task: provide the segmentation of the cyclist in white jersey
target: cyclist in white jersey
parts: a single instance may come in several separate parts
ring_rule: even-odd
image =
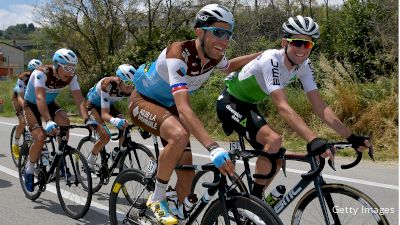
[[[299,79],[312,107],[314,113],[338,134],[349,141],[357,149],[362,151],[371,145],[366,137],[354,135],[339,119],[332,110],[323,100],[314,81],[314,72],[309,58],[314,42],[319,36],[319,26],[309,17],[298,16],[289,18],[283,25],[282,49],[274,49],[265,51],[255,59],[250,62],[239,72],[231,73],[225,81],[226,87],[217,102],[217,110],[218,116],[227,132],[234,130],[245,137],[254,149],[274,153],[278,152],[282,142],[281,136],[269,126],[257,109],[256,103],[264,100],[270,96],[279,113],[292,129],[307,142],[307,150],[312,154],[333,157],[329,150],[326,150],[326,140],[320,138],[308,127],[304,121],[289,105],[284,89],[289,83]],[[270,184],[273,179],[256,179],[253,189],[252,194],[261,198],[264,188]],[[266,159],[259,157],[256,163],[256,174],[267,174],[271,168],[271,163]],[[281,166],[281,161],[277,160],[277,172]]]
[[[163,139],[164,149],[160,152],[155,191],[150,197],[147,204],[162,224],[177,224],[177,219],[169,211],[168,205],[165,199],[168,182],[177,163],[182,164],[192,164],[192,159],[189,142],[190,133],[194,135],[210,153],[211,159],[216,166],[224,174],[234,174],[234,168],[226,150],[221,148],[210,136],[199,119],[190,106],[190,93],[198,89],[208,78],[214,69],[218,68],[227,73],[238,69],[256,57],[259,53],[236,58],[228,61],[224,54],[233,32],[234,21],[232,13],[226,8],[217,4],[211,4],[202,8],[197,14],[195,24],[196,39],[180,42],[174,42],[161,52],[157,60],[151,64],[140,66],[135,74],[134,81],[136,90],[132,93],[129,113],[134,123],[151,133],[159,136]],[[190,184],[194,174],[189,171],[176,171],[178,178],[176,189],[181,204],[190,191]]]
[[[34,191],[34,184],[33,186],[35,164],[39,159],[46,137],[46,133],[54,135],[58,129],[57,125],[62,126],[68,126],[70,121],[66,112],[62,110],[55,100],[64,87],[69,86],[76,104],[86,125],[95,125],[95,122],[88,119],[88,115],[85,104],[75,72],[78,60],[76,55],[73,51],[63,48],[56,51],[53,57],[53,65],[43,65],[32,72],[27,85],[27,89],[24,96],[25,100],[23,109],[25,114],[25,119],[33,138],[33,143],[29,150],[29,159],[24,174],[25,186],[28,191]],[[41,117],[47,122],[43,130]]]
[[[26,86],[30,77],[31,73],[38,67],[43,64],[40,60],[36,59],[32,59],[28,64],[28,68],[29,72],[23,72],[18,75],[18,78],[13,92],[12,101],[13,106],[19,121],[19,123],[16,129],[14,138],[12,146],[12,153],[15,159],[19,159],[19,140],[26,124],[23,111],[24,99],[24,95],[26,90]]]
[[[106,77],[102,79],[93,87],[89,91],[87,95],[87,109],[91,112],[97,123],[101,125],[96,127],[96,130],[100,137],[93,147],[92,151],[88,158],[88,165],[93,169],[98,154],[101,150],[110,140],[110,132],[105,123],[105,121],[111,123],[118,129],[126,128],[128,124],[124,116],[114,107],[114,103],[129,97],[133,89],[133,78],[136,71],[134,67],[128,64],[123,64],[118,67],[115,77]],[[124,142],[124,137],[121,137],[119,141],[119,149],[126,148],[126,146],[120,145]]]

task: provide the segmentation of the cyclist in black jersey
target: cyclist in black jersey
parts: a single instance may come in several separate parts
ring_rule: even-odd
[[[312,107],[314,113],[331,128],[360,151],[364,150],[372,145],[366,137],[355,135],[344,125],[329,106],[322,99],[313,78],[314,74],[309,57],[314,44],[313,40],[319,38],[319,25],[310,17],[297,16],[291,17],[283,25],[282,49],[273,49],[265,51],[259,56],[244,66],[240,72],[230,74],[225,81],[226,88],[218,99],[217,104],[217,113],[225,128],[236,130],[239,134],[243,135],[255,149],[262,149],[267,152],[273,153],[278,152],[283,140],[280,135],[270,127],[262,115],[258,112],[256,103],[261,101],[270,96],[279,113],[292,129],[307,142],[307,150],[312,154],[333,157],[330,151],[326,149],[327,140],[318,137],[316,133],[310,129],[304,121],[290,106],[285,92],[284,87],[293,81],[299,79]],[[256,179],[252,193],[261,198],[264,188],[270,184],[273,179]],[[263,157],[258,157],[256,164],[256,174],[266,174],[270,171],[271,163]],[[281,166],[280,160],[276,163]]]

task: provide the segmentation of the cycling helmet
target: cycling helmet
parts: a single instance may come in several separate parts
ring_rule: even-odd
[[[31,72],[35,70],[35,69],[41,65],[42,65],[42,62],[40,60],[36,59],[32,59],[28,64],[28,70],[32,71]]]
[[[119,66],[116,72],[116,75],[123,81],[133,81],[134,74],[136,73],[136,69],[132,66],[128,64],[123,64]]]
[[[234,19],[233,15],[230,11],[230,10],[223,6],[218,4],[210,4],[205,6],[197,13],[195,21],[195,28],[202,27],[206,26],[206,27],[215,22],[224,22],[228,23],[231,27],[232,31],[234,27]]]
[[[54,55],[53,58],[53,62],[57,69],[59,63],[63,65],[70,64],[74,64],[75,66],[78,62],[78,59],[75,53],[71,50],[64,48],[60,48],[62,49],[57,50]]]
[[[284,34],[285,32],[285,37],[290,37],[291,35],[300,34],[311,36],[313,38],[319,38],[320,34],[319,30],[319,26],[313,19],[309,17],[304,17],[299,15],[296,17],[290,17],[282,26]]]

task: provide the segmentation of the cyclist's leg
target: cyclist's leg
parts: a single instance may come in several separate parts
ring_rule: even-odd
[[[33,181],[34,167],[39,159],[42,149],[45,143],[46,133],[42,127],[41,122],[41,117],[39,112],[37,106],[29,102],[25,101],[24,107],[25,117],[27,124],[32,135],[33,142],[29,150],[29,159],[24,173],[25,181],[25,185],[28,191],[33,191]]]
[[[168,143],[161,152],[158,161],[158,165],[156,185],[154,193],[150,197],[147,205],[151,208],[159,220],[166,220],[172,223],[177,221],[175,217],[171,215],[165,199],[168,182],[176,165],[182,154],[184,149],[188,143],[189,139],[189,134],[176,117],[174,117],[170,111],[164,107],[134,91],[131,98],[131,103],[129,109],[129,113],[133,122],[140,127],[155,135],[159,136],[168,142]],[[159,211],[162,210],[165,216],[160,216]]]
[[[111,114],[114,118],[115,117],[122,119],[125,119],[124,115],[117,110],[112,104],[110,107],[110,116]],[[123,141],[124,143],[125,137],[125,136],[121,136],[119,140],[119,145],[120,149],[122,146]]]
[[[15,131],[15,134],[12,141],[12,152],[14,156],[15,159],[18,159],[19,155],[19,146],[21,134],[22,134],[25,127],[25,120],[22,106],[19,104],[18,99],[18,95],[15,91],[13,94],[12,101],[12,103],[14,107],[18,121],[18,125]]]
[[[101,109],[100,107],[93,104],[89,101],[88,100],[88,104],[87,109],[91,111],[92,115],[97,122],[98,122],[99,126],[96,127],[96,132],[99,134],[100,138],[94,145],[92,151],[92,155],[96,156],[106,145],[110,140],[110,136],[108,128],[105,125],[104,121],[101,116],[100,113],[101,113]]]

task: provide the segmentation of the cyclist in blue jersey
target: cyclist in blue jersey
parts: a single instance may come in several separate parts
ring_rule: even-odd
[[[126,128],[128,124],[123,115],[112,105],[116,102],[129,97],[133,90],[133,78],[136,71],[134,67],[128,64],[123,64],[118,67],[115,77],[106,77],[102,79],[93,87],[89,91],[87,95],[87,105],[88,111],[91,111],[97,123],[102,126],[97,126],[96,130],[101,138],[96,142],[88,159],[89,166],[93,169],[97,156],[101,149],[110,141],[110,132],[105,124],[105,121],[113,124],[116,128],[121,129]],[[121,137],[119,141],[119,148],[122,150],[127,147],[120,145],[124,142],[124,137]]]
[[[177,224],[177,218],[170,213],[166,199],[166,190],[171,175],[177,163],[182,164],[192,164],[192,157],[189,140],[190,134],[197,138],[202,145],[209,151],[210,157],[215,166],[225,175],[234,173],[234,166],[229,158],[227,151],[219,146],[210,136],[197,116],[193,111],[190,104],[190,94],[201,87],[208,79],[215,68],[222,70],[227,74],[240,68],[260,53],[257,53],[228,60],[225,55],[225,51],[233,34],[234,20],[232,13],[225,7],[218,4],[209,4],[202,8],[196,15],[195,28],[196,39],[173,43],[163,50],[156,61],[148,65],[143,65],[138,68],[134,78],[135,90],[132,94],[129,112],[133,122],[147,131],[161,137],[164,147],[159,156],[155,190],[147,201],[148,206],[162,224]],[[176,170],[178,180],[176,186],[179,202],[181,204],[190,191],[190,186],[193,176],[193,171],[184,171]]]
[[[255,149],[273,153],[278,152],[282,142],[281,136],[271,128],[257,108],[256,103],[261,102],[269,96],[283,118],[293,130],[307,142],[307,150],[316,155],[322,154],[323,157],[333,157],[329,150],[326,150],[326,140],[318,137],[306,124],[302,118],[290,107],[284,89],[287,85],[295,80],[299,79],[312,107],[313,112],[323,121],[338,134],[349,141],[356,149],[361,151],[372,145],[366,137],[354,135],[339,119],[333,111],[323,100],[314,81],[314,72],[309,58],[314,42],[312,42],[320,36],[318,24],[310,17],[297,16],[289,18],[283,25],[282,49],[275,49],[267,50],[243,67],[242,71],[231,73],[225,81],[226,87],[217,102],[217,113],[225,129],[233,129],[245,137]],[[256,179],[251,193],[261,198],[264,188],[269,185],[272,179]],[[258,157],[256,164],[256,174],[266,174],[270,171],[271,163],[263,157]],[[281,163],[278,159],[278,166],[281,167]]]
[[[32,59],[28,64],[28,68],[29,72],[23,72],[19,74],[16,84],[14,88],[12,99],[13,106],[19,123],[16,129],[14,138],[12,146],[12,153],[15,159],[19,159],[19,140],[24,129],[25,125],[25,120],[23,112],[24,99],[24,95],[26,90],[26,86],[30,77],[31,73],[38,67],[43,64],[40,60],[36,59]]]
[[[53,57],[53,65],[43,65],[33,71],[29,79],[24,97],[24,110],[26,121],[33,138],[33,143],[29,150],[29,159],[24,173],[25,185],[27,190],[32,192],[34,188],[33,184],[35,164],[39,159],[43,147],[45,143],[46,133],[54,135],[58,129],[57,125],[62,126],[66,126],[70,125],[70,121],[66,112],[56,103],[55,99],[64,87],[69,86],[73,97],[82,117],[87,125],[95,125],[95,122],[88,119],[88,115],[85,104],[75,72],[78,61],[76,54],[71,50],[63,48],[56,51]],[[42,117],[46,123],[45,129],[42,127]]]

